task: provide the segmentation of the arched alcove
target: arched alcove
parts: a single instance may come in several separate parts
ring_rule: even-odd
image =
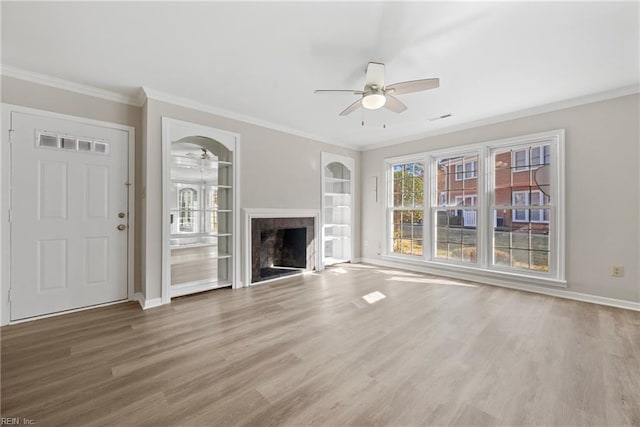
[[[217,288],[235,285],[235,240],[237,236],[235,229],[235,177],[234,163],[236,139],[234,135],[211,128],[167,119],[168,123],[163,134],[163,143],[165,147],[164,200],[163,205],[166,211],[167,248],[163,281],[163,297],[167,303],[170,298]]]
[[[352,234],[354,209],[353,203],[354,179],[354,159],[329,153],[322,153],[322,190],[323,194],[322,207],[322,262],[324,266],[344,262],[351,262],[353,254],[353,238]]]

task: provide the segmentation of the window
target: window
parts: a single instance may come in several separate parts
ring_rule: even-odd
[[[555,231],[550,222],[552,209],[551,198],[544,193],[543,189],[548,192],[550,188],[550,183],[537,181],[537,170],[542,167],[558,167],[551,159],[551,145],[520,144],[520,146],[494,149],[492,153],[495,166],[493,183],[494,193],[494,215],[501,218],[500,224],[493,224],[493,247],[492,264],[500,269],[506,267],[516,270],[521,270],[539,273],[547,273],[551,270],[552,252],[550,245],[550,238]],[[513,158],[518,159],[518,153],[525,153],[525,157],[531,161],[525,164],[527,173],[519,175],[504,173],[505,165],[499,160],[508,157],[509,149],[513,154]],[[512,170],[518,171],[518,164]]]
[[[519,150],[513,152],[513,167],[514,171],[521,171],[528,170],[528,150]]]
[[[478,192],[477,179],[470,178],[477,178],[478,155],[474,153],[461,155],[440,157],[433,161],[437,171],[436,190],[440,197],[439,202],[444,199],[446,203],[431,203],[431,215],[435,220],[434,232],[435,240],[435,246],[434,259],[449,260],[456,262],[477,263],[477,232],[476,228],[477,214],[477,196]]]
[[[531,169],[535,169],[541,165],[546,165],[550,164],[551,154],[551,149],[550,145],[545,145],[543,146],[529,147],[522,149],[518,149],[512,152],[512,162],[513,166],[512,168],[514,172],[527,171]]]
[[[515,206],[542,206],[548,204],[549,197],[539,190],[534,190],[530,191],[514,191],[512,204]],[[518,222],[549,222],[549,209],[515,209],[514,214],[513,221]]]
[[[512,197],[513,200],[512,203],[515,206],[527,206],[529,205],[528,201],[529,195],[528,191],[514,191]],[[525,209],[515,209],[513,212],[513,221],[518,222],[529,222],[529,210]]]
[[[477,161],[469,161],[468,162],[455,164],[455,180],[458,181],[469,179],[477,178]]]
[[[531,148],[531,166],[546,165],[550,164],[551,160],[551,150],[549,145],[540,146]]]
[[[389,196],[387,222],[388,237],[385,253],[391,255],[413,255],[414,259],[440,266],[444,264],[482,270],[497,277],[512,274],[545,284],[555,284],[564,281],[564,212],[564,190],[562,176],[564,135],[562,130],[539,134],[421,154],[410,161],[387,159]]]
[[[187,233],[198,232],[194,228],[195,220],[194,216],[197,209],[196,202],[197,204],[197,193],[195,189],[191,188],[184,188],[179,191],[178,201],[179,209],[179,232],[189,232]]]
[[[392,224],[391,251],[397,254],[418,256],[423,255],[423,211],[424,189],[424,176],[425,168],[423,162],[395,163],[391,168],[391,199],[389,203],[388,215]]]

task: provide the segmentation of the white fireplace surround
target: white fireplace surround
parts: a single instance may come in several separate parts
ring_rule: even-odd
[[[313,209],[288,209],[266,208],[244,208],[242,211],[242,228],[243,232],[242,249],[242,284],[246,287],[251,286],[251,255],[252,251],[251,234],[251,220],[255,218],[303,218],[314,217],[314,237],[315,263],[317,271],[321,269],[320,248],[320,211]],[[259,282],[254,285],[258,285],[264,282]]]

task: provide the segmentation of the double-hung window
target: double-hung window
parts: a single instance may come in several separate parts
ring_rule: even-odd
[[[478,192],[478,153],[471,152],[449,156],[438,156],[433,159],[432,177],[435,182],[436,194],[445,194],[439,201],[431,200],[430,216],[434,219],[434,252],[431,258],[439,260],[451,260],[459,262],[476,263],[477,259],[477,228],[478,208],[477,204]],[[464,175],[460,177],[460,169]]]
[[[404,255],[437,267],[476,269],[495,275],[513,275],[542,283],[564,283],[564,185],[563,180],[564,132],[560,130],[498,141],[417,154],[408,161],[404,159],[387,159],[388,192],[385,255]]]
[[[423,161],[407,161],[409,162],[394,163],[390,169],[390,195],[387,212],[388,220],[392,225],[391,230],[391,252],[395,254],[419,256],[423,256],[423,213],[425,165]]]
[[[551,224],[551,217],[557,206],[557,199],[554,204],[548,192],[552,194],[551,171],[557,170],[557,165],[552,159],[552,141],[535,142],[491,149],[494,164],[493,197],[494,202],[492,208],[496,217],[501,219],[500,226],[495,226],[493,232],[493,243],[492,265],[499,268],[504,267],[538,273],[549,273],[553,266],[553,256],[558,249],[552,247],[553,236],[558,234],[555,226]],[[518,159],[518,153],[525,153],[524,157],[528,161],[524,164],[508,164],[508,158]]]

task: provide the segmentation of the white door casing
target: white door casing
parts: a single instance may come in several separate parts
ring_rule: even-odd
[[[11,116],[12,140],[11,148],[10,299],[10,317],[12,321],[123,300],[129,298],[128,254],[129,228],[128,189],[130,131],[46,115],[12,111]],[[38,135],[43,133],[54,136],[68,135],[70,144],[58,143],[58,147],[40,147]],[[80,139],[83,150],[76,148],[76,137]]]

